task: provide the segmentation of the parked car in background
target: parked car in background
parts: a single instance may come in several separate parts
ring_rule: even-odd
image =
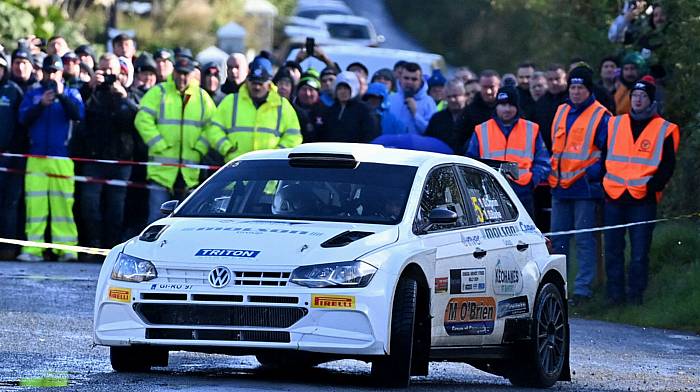
[[[343,1],[335,0],[300,0],[297,5],[297,7],[294,12],[294,16],[311,19],[315,19],[322,15],[353,15],[352,10]]]
[[[371,46],[375,47],[384,41],[384,36],[378,35],[372,23],[366,18],[357,16],[341,15],[322,15],[315,20],[325,25],[331,39],[344,42],[350,44],[365,46]]]

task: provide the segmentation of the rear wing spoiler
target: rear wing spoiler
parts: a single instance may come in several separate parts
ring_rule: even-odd
[[[508,178],[515,180],[519,179],[519,171],[517,163],[513,162],[488,159],[477,158],[476,160],[483,163],[496,170]]]

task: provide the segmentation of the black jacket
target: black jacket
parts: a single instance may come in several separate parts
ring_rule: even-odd
[[[370,112],[367,106],[355,99],[348,101],[346,105],[342,105],[336,100],[332,106],[323,109],[321,116],[322,124],[317,128],[318,134],[318,141],[325,142],[337,142],[368,143],[380,135],[375,123],[370,116]]]
[[[71,154],[82,157],[102,159],[133,160],[135,143],[134,136],[133,124],[138,108],[135,102],[128,97],[124,98],[112,93],[107,89],[98,87],[87,102],[85,120],[78,129],[71,144]]]
[[[227,81],[223,84],[222,84],[220,88],[221,92],[225,94],[226,95],[234,93],[238,93],[239,90],[241,86],[244,82],[240,84],[236,84],[235,81],[231,80],[225,80]]]
[[[467,106],[466,110],[465,123],[467,133],[472,134],[476,126],[490,119],[496,106],[495,100],[492,104],[487,103],[482,99],[481,94],[476,94],[471,104]]]
[[[462,110],[455,120],[449,109],[445,109],[434,114],[431,118],[425,132],[425,136],[435,137],[443,141],[451,147],[455,154],[462,154],[466,143],[470,139],[473,132],[473,128],[466,128],[465,123],[466,119],[464,110]]]
[[[325,108],[325,106],[319,102],[309,107],[302,106],[297,102],[293,102],[292,105],[295,110],[299,120],[300,128],[303,139],[303,143],[309,143],[318,141],[318,132],[323,122],[322,113]]]
[[[517,90],[519,95],[520,111],[520,117],[527,120],[531,121],[534,114],[536,101],[533,99],[529,89],[522,88],[518,85]]]
[[[551,126],[558,107],[565,102],[568,97],[568,92],[566,90],[558,94],[554,95],[548,91],[536,102],[534,114],[532,120],[531,120],[539,125],[539,132],[549,152],[552,150],[551,131]]]
[[[26,153],[28,146],[28,137],[26,128],[19,123],[18,111],[24,95],[22,89],[15,82],[5,79],[0,81],[0,152],[8,151],[15,153]]]

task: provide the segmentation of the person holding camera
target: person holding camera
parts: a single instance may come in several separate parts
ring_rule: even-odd
[[[75,136],[83,145],[76,153],[83,158],[121,160],[134,160],[134,142],[133,123],[138,107],[129,102],[128,92],[117,76],[120,72],[120,62],[116,55],[106,52],[99,60],[94,79],[96,87],[86,104],[85,120]],[[82,225],[81,239],[86,246],[95,247],[110,248],[120,242],[123,229],[125,197],[127,189],[123,187],[93,183],[83,183],[81,187],[80,205]],[[129,180],[132,166],[97,163],[84,163],[81,171],[86,176],[103,179]]]
[[[59,55],[49,55],[44,60],[42,66],[43,78],[41,83],[27,92],[20,105],[19,114],[20,122],[29,129],[30,148],[29,153],[35,155],[44,155],[68,157],[67,143],[70,136],[72,121],[81,121],[84,116],[84,106],[78,90],[65,86],[63,80],[63,64]],[[77,241],[77,229],[73,219],[74,167],[73,162],[69,159],[27,158],[27,172],[42,175],[28,175],[25,182],[26,202],[26,234],[29,241],[45,242],[44,235],[49,215],[51,216],[51,242],[60,244],[75,245]],[[42,247],[24,247],[17,259],[23,261],[42,261]],[[57,250],[60,261],[76,260],[76,252]]]

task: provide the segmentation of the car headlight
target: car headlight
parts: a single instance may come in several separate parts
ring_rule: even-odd
[[[316,288],[335,287],[364,287],[368,285],[377,270],[377,268],[362,261],[351,261],[349,262],[344,262],[303,266],[296,268],[292,273],[290,277],[290,282],[303,286]]]
[[[122,253],[120,253],[111,273],[111,278],[115,280],[134,282],[142,282],[151,280],[157,277],[157,271],[154,265],[149,261],[135,257]]]

